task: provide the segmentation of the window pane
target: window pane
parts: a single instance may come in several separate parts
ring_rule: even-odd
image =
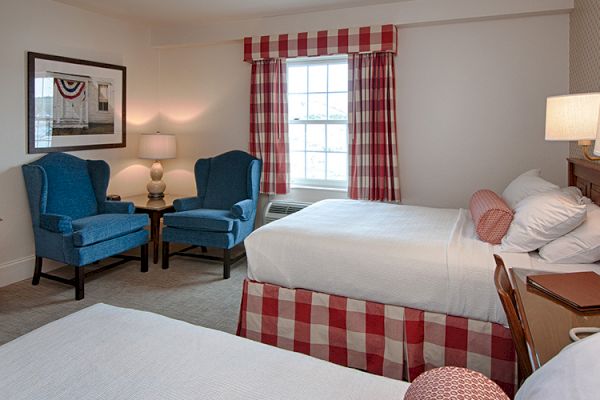
[[[108,100],[108,85],[104,84],[99,84],[98,87],[98,101],[101,102],[107,102]]]
[[[306,131],[307,132],[306,139],[306,149],[310,151],[325,151],[325,125],[319,124],[308,124]]]
[[[330,180],[347,181],[347,154],[337,153],[327,153],[327,179]]]
[[[289,133],[290,151],[305,151],[305,124],[289,124]]]
[[[337,152],[347,152],[348,148],[347,141],[347,124],[328,124],[327,127],[327,150]]]
[[[307,94],[288,94],[288,116],[289,120],[305,120],[307,116]]]
[[[288,93],[307,93],[307,66],[289,66],[287,72],[288,70]]]
[[[348,116],[347,115],[348,97],[347,93],[337,93],[333,94],[329,94],[328,105],[328,118],[331,120],[347,120]]]
[[[309,66],[309,92],[327,92],[327,64],[322,64],[320,65],[313,65]]]
[[[306,170],[306,179],[325,179],[325,153],[307,152],[306,155],[306,163],[307,161]]]
[[[328,91],[333,92],[347,92],[348,88],[348,66],[345,62],[344,64],[335,64],[329,65]]]
[[[291,179],[305,179],[305,152],[290,152]]]
[[[327,94],[308,94],[308,120],[322,120],[327,118]]]
[[[348,164],[347,156],[348,146],[348,128],[346,123],[348,116],[348,65],[335,59],[330,65],[322,59],[315,62],[309,60],[300,64],[289,63],[287,67],[288,77],[288,93],[290,172],[292,182],[301,184],[326,185],[329,180],[334,186],[347,182]],[[327,120],[339,122],[327,124]]]

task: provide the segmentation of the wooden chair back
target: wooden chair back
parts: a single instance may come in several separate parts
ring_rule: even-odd
[[[512,285],[506,268],[503,260],[499,255],[494,255],[496,266],[494,278],[497,291],[507,317],[513,341],[516,349],[519,372],[519,381],[521,382],[531,375],[533,371],[523,324],[523,320],[520,316],[515,291]]]

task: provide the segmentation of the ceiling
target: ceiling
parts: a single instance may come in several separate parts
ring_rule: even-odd
[[[319,11],[398,2],[408,0],[54,0],[91,11],[110,16],[148,24],[170,24],[196,22],[201,23],[246,19],[284,15],[315,11]]]

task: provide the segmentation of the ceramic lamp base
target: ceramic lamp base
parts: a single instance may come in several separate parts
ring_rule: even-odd
[[[152,166],[150,172],[151,177],[151,181],[147,185],[148,197],[155,199],[164,197],[164,192],[166,188],[166,184],[162,180],[163,173],[163,169],[162,165],[160,161],[155,161]]]

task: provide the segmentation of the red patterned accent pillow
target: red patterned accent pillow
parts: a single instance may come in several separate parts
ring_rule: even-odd
[[[456,367],[443,367],[428,371],[420,375],[409,387],[403,399],[406,400],[509,400],[509,398],[498,385],[480,373],[468,369]]]
[[[481,190],[473,194],[470,201],[470,211],[475,225],[476,231],[480,239],[491,244],[500,244],[502,239],[507,233],[514,216],[513,212],[502,198],[490,190]]]

